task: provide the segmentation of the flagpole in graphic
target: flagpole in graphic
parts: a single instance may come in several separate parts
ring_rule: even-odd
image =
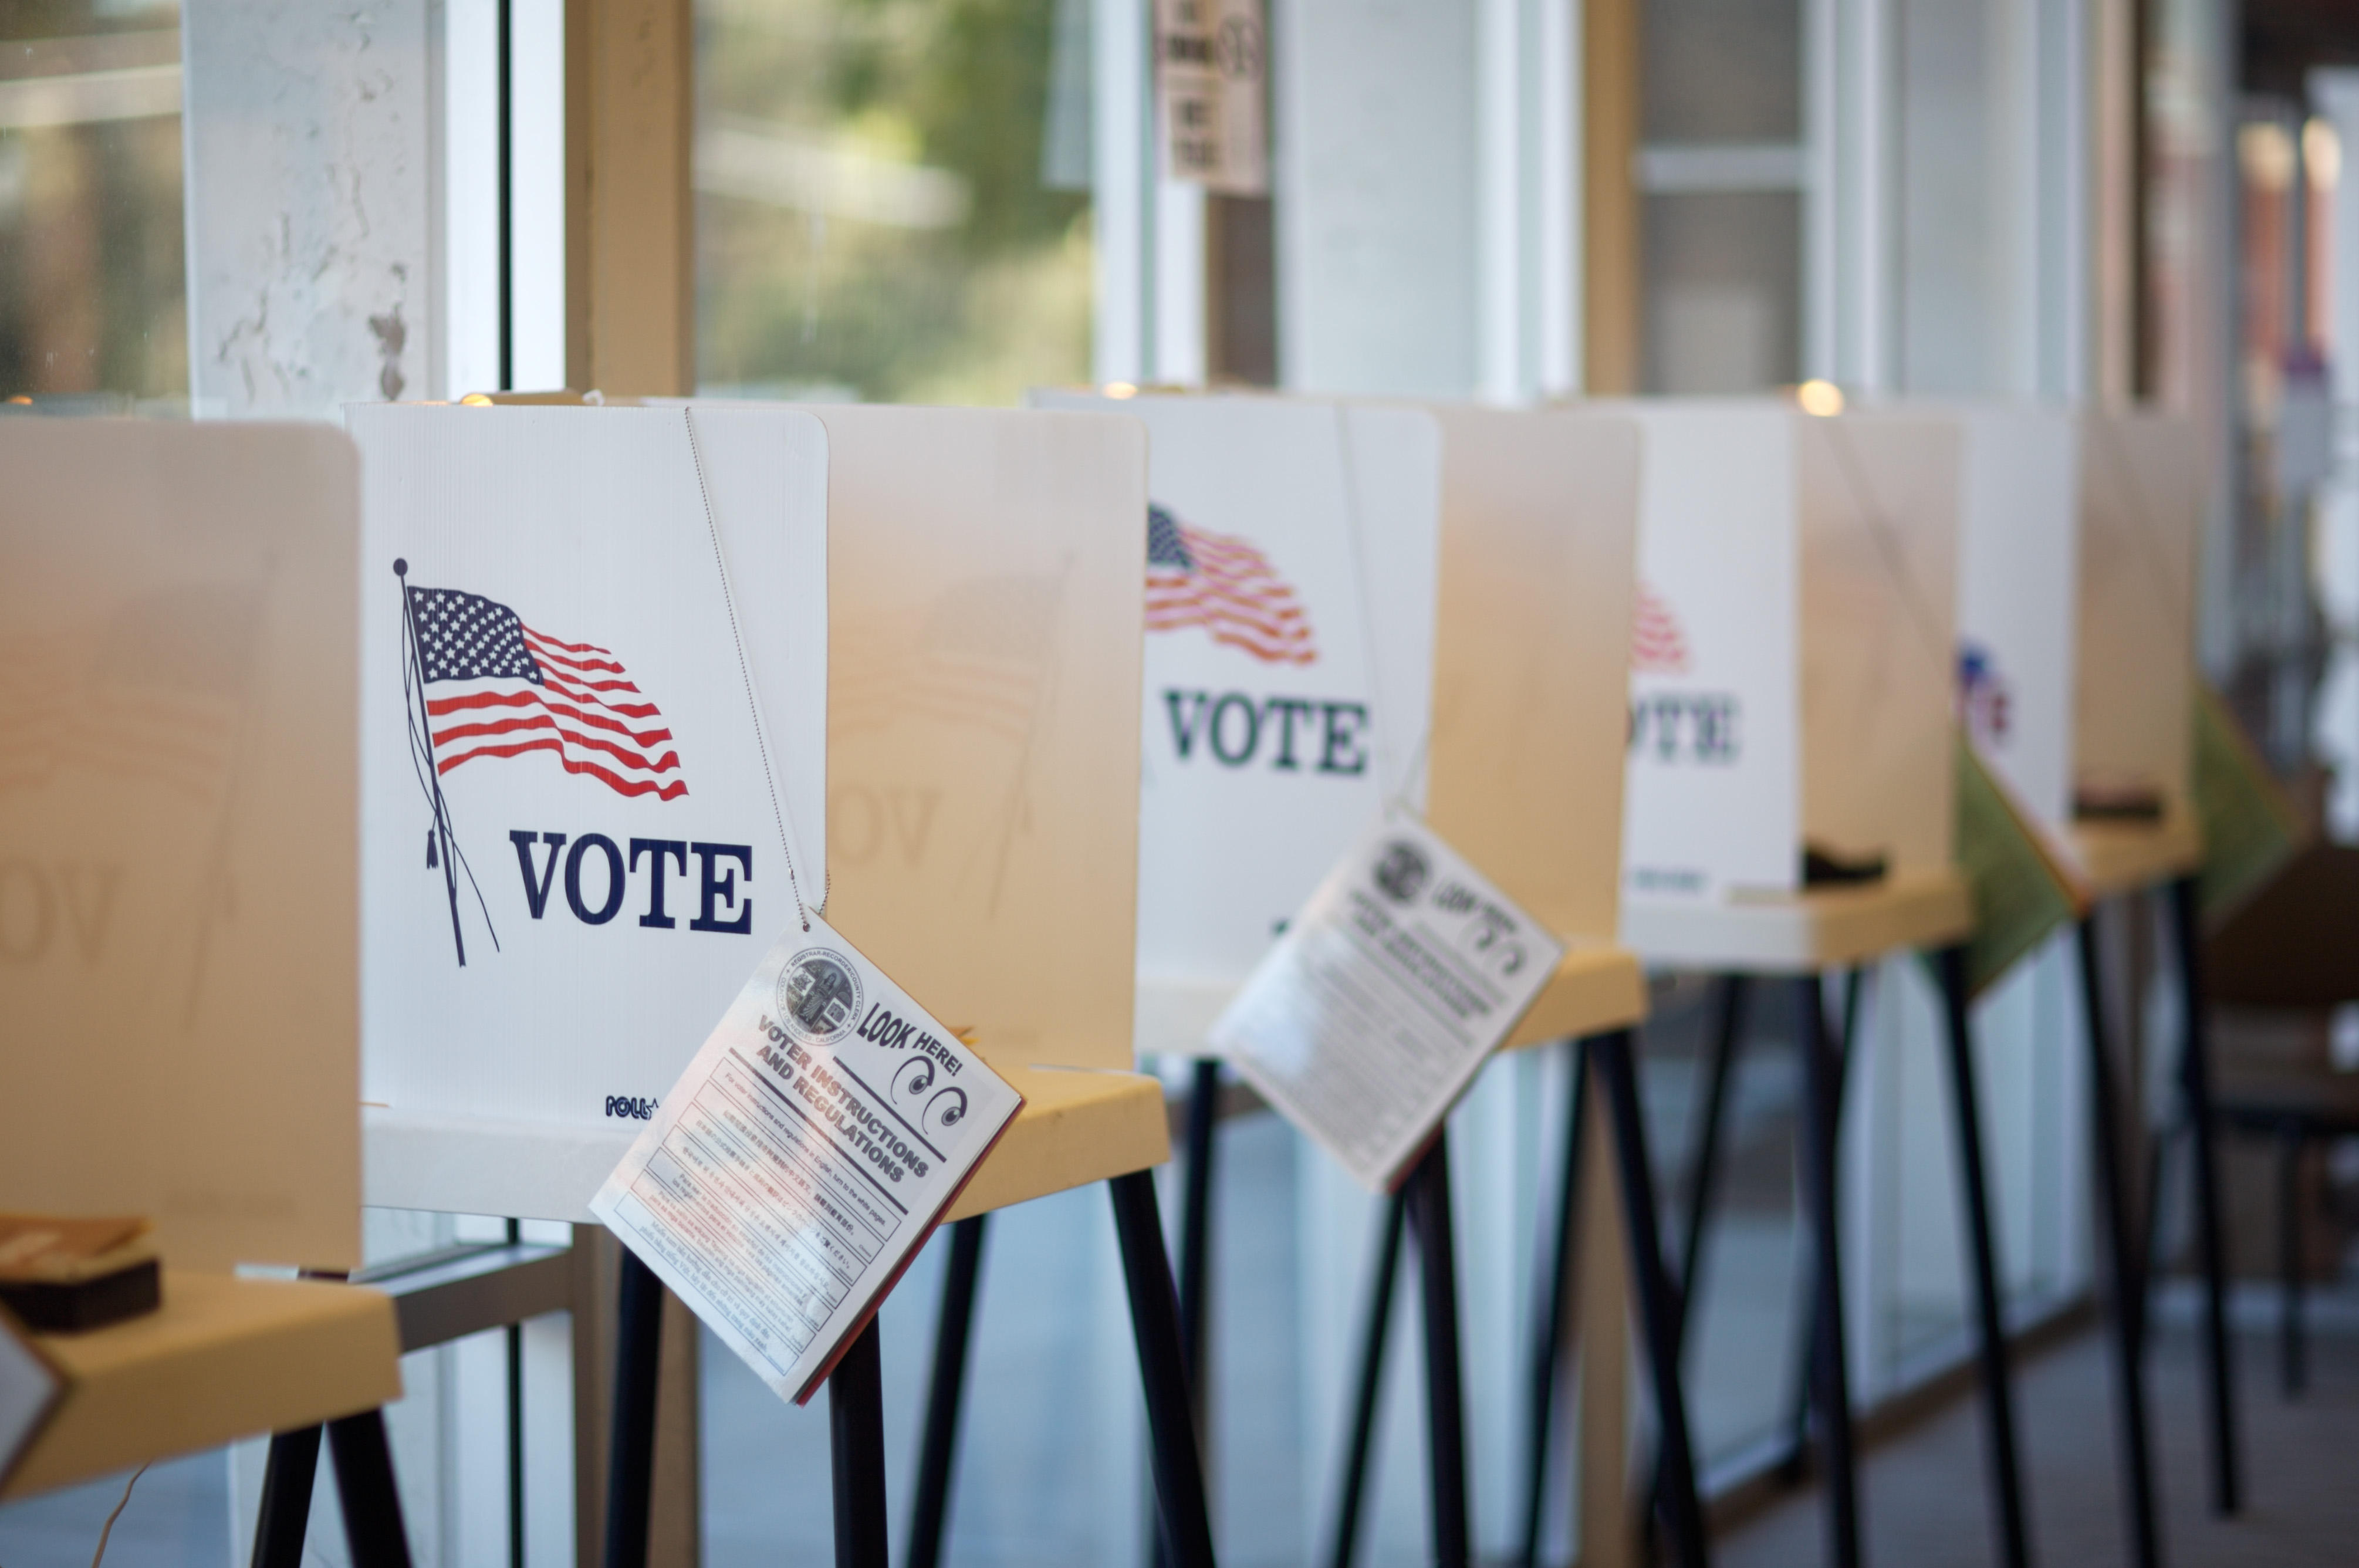
[[[429,838],[429,847],[439,839],[454,942],[459,964],[463,967],[466,962],[456,894],[456,854],[455,842],[434,756],[430,717],[424,713],[426,676],[414,608],[406,581],[408,567],[407,559],[396,558],[393,571],[401,583],[406,655],[411,679],[405,681],[405,702],[409,704],[408,689],[414,681],[417,707],[409,713],[426,750],[426,780],[434,822],[433,838]]]

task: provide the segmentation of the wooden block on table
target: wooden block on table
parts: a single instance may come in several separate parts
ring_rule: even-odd
[[[52,1489],[138,1465],[215,1447],[234,1440],[316,1423],[382,1406],[401,1395],[398,1335],[393,1300],[376,1290],[337,1283],[257,1279],[167,1269],[162,1306],[154,1313],[90,1333],[36,1336],[36,1343],[68,1379],[64,1398],[8,1481],[4,1494],[12,1498]]]

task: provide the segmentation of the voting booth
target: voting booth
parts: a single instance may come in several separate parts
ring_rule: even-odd
[[[680,406],[619,408],[356,407],[350,424],[368,461],[363,671],[370,1202],[574,1220],[773,939],[806,908],[820,910],[1006,1074],[1128,1064],[1128,887],[1103,869],[1131,859],[1136,691],[1123,667],[1125,600],[1088,574],[1115,571],[1103,521],[1125,509],[1140,455],[1108,421],[940,411]],[[1147,1080],[1073,1080],[1019,1084],[1043,1113],[1081,1101],[1122,1103],[1124,1136],[1147,1138],[1139,1164],[1161,1158],[1159,1106]],[[1018,1174],[1031,1140],[1012,1133],[963,1202],[1077,1183],[1112,1172]]]
[[[1647,430],[1623,850],[1623,937],[1649,958],[1809,964],[1851,942],[1840,927],[1873,888],[1882,946],[1907,945],[1964,920],[1964,889],[1950,867],[1952,825],[1951,715],[1960,441],[1956,429],[1937,415],[1892,412],[1812,418],[1781,403],[1703,401],[1628,404]]]
[[[2089,410],[2080,416],[2078,638],[2074,668],[2072,785],[2079,867],[2096,887],[2115,885],[2160,847],[2177,863],[2189,863],[2201,850],[2190,789],[2195,579],[2205,497],[2198,441],[2185,419],[2154,412]]]
[[[1644,1007],[1636,966],[1614,946],[1618,763],[1596,740],[1619,729],[1636,444],[1627,422],[1592,415],[1153,394],[1122,399],[1044,392],[1039,407],[1122,409],[1145,422],[1152,442],[1142,725],[1137,1043],[1142,1053],[1189,1054],[1319,880],[1388,804],[1417,810],[1575,950],[1514,1039],[1524,1044],[1636,1017]]]
[[[1992,404],[1942,408],[1960,431],[1956,697],[1960,727],[1984,764],[2003,782],[2014,804],[2055,843],[2063,843],[2072,819],[2075,682],[2082,545],[2079,521],[2082,458],[2079,423],[2067,408]]]
[[[1952,863],[1958,536],[1968,481],[1965,431],[1943,414],[1909,408],[1815,417],[1778,401],[1635,404],[1647,436],[1633,659],[1622,933],[1647,959],[1719,975],[1706,1103],[1719,1116],[1751,985],[1767,980],[1789,990],[1802,1033],[1799,1164],[1813,1273],[1812,1420],[1825,1455],[1828,1536],[1834,1561],[1855,1561],[1861,1536],[1844,1332],[1834,1112],[1843,1083],[1821,981],[1913,950],[1927,953],[1939,986],[1984,1400],[1995,1527],[2004,1561],[2021,1564],[2028,1550],[1973,1057],[1963,944],[1973,925],[1970,888]],[[1715,1125],[1704,1132],[1705,1167],[1691,1184],[1680,1290],[1691,1288],[1719,1138]],[[1673,1312],[1673,1355],[1684,1335],[1685,1313]]]
[[[354,1540],[397,1538],[402,1528],[376,1408],[400,1394],[395,1309],[365,1288],[234,1276],[236,1264],[295,1265],[341,1273],[360,1262],[359,1051],[362,985],[354,714],[359,534],[356,454],[342,433],[320,427],[25,419],[0,426],[0,639],[6,650],[0,794],[0,1090],[15,1110],[0,1151],[0,1210],[65,1219],[124,1216],[147,1221],[162,1265],[160,1305],[103,1327],[34,1336],[60,1383],[54,1410],[5,1478],[16,1497],[256,1434],[329,1422]]]

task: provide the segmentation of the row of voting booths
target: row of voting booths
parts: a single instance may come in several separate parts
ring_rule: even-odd
[[[0,1088],[47,1111],[0,1145],[0,1210],[146,1216],[168,1269],[159,1312],[82,1335],[22,1335],[40,1391],[0,1483],[17,1496],[237,1437],[273,1432],[255,1561],[297,1562],[324,1430],[356,1562],[408,1561],[381,1421],[403,1352],[549,1304],[483,1281],[551,1262],[515,1245],[431,1290],[233,1276],[238,1263],[353,1275],[362,1204],[577,1222],[774,940],[821,916],[1023,1096],[1023,1109],[946,1210],[910,1215],[896,1247],[952,1231],[911,1497],[887,1499],[874,1321],[839,1350],[830,1379],[838,1562],[931,1567],[942,1552],[989,1214],[1045,1194],[1104,1182],[1119,1235],[1165,1561],[1210,1564],[1202,1386],[1220,1084],[1236,1073],[1382,1193],[1321,1552],[1342,1564],[1358,1549],[1396,1272],[1415,1251],[1433,1557],[1473,1558],[1447,1108],[1482,1061],[1419,1066],[1382,1029],[1313,1078],[1220,1043],[1306,902],[1378,821],[1418,818],[1561,952],[1485,1051],[1574,1045],[1557,1163],[1518,1173],[1544,1212],[1518,1481],[1527,1561],[1572,1462],[1549,1447],[1577,1273],[1626,1271],[1651,1412],[1649,1508],[1680,1562],[1709,1560],[1682,1369],[1728,1079],[1751,1006],[1782,988],[1801,1018],[1799,1165],[1811,1289],[1807,1373],[1833,1563],[1860,1560],[1835,1137],[1858,994],[1831,1020],[1828,983],[1918,952],[1939,988],[1997,1560],[2029,1561],[1971,1002],[2058,919],[2079,921],[2125,1506],[2141,1563],[2158,1553],[2143,1385],[2145,1281],[2088,915],[2102,901],[2165,887],[2190,943],[2199,844],[2187,774],[2198,480],[2183,432],[2160,416],[1912,404],[1821,418],[1779,401],[1594,402],[1532,411],[1266,397],[1049,393],[1023,411],[702,404],[353,407],[344,428],[22,422],[0,430],[0,631],[16,652],[0,782],[0,1010],[11,1037]],[[1662,1224],[1635,1057],[1650,966],[1716,977],[1702,1137],[1680,1225]],[[625,1255],[604,1476],[603,1562],[646,1560],[662,1281]],[[2236,1476],[2196,964],[2181,949],[2217,1482],[2233,1508]],[[1609,1134],[1622,1236],[1576,1225],[1588,1094]],[[1175,1265],[1151,1172],[1172,1158],[1165,1085],[1189,1083]],[[1985,845],[1993,811],[2016,855],[2009,884]],[[2024,924],[2023,865],[2057,916]]]

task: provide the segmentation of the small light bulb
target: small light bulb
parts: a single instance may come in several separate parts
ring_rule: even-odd
[[[485,394],[478,392],[465,395],[460,399],[462,406],[470,407],[489,407],[494,406],[492,397]]]
[[[1126,399],[1136,396],[1138,389],[1135,384],[1117,381],[1106,384],[1103,390],[1105,396],[1114,399]]]
[[[1843,412],[1844,397],[1840,388],[1832,382],[1821,378],[1802,382],[1797,389],[1797,399],[1803,411],[1815,417],[1832,417]]]

